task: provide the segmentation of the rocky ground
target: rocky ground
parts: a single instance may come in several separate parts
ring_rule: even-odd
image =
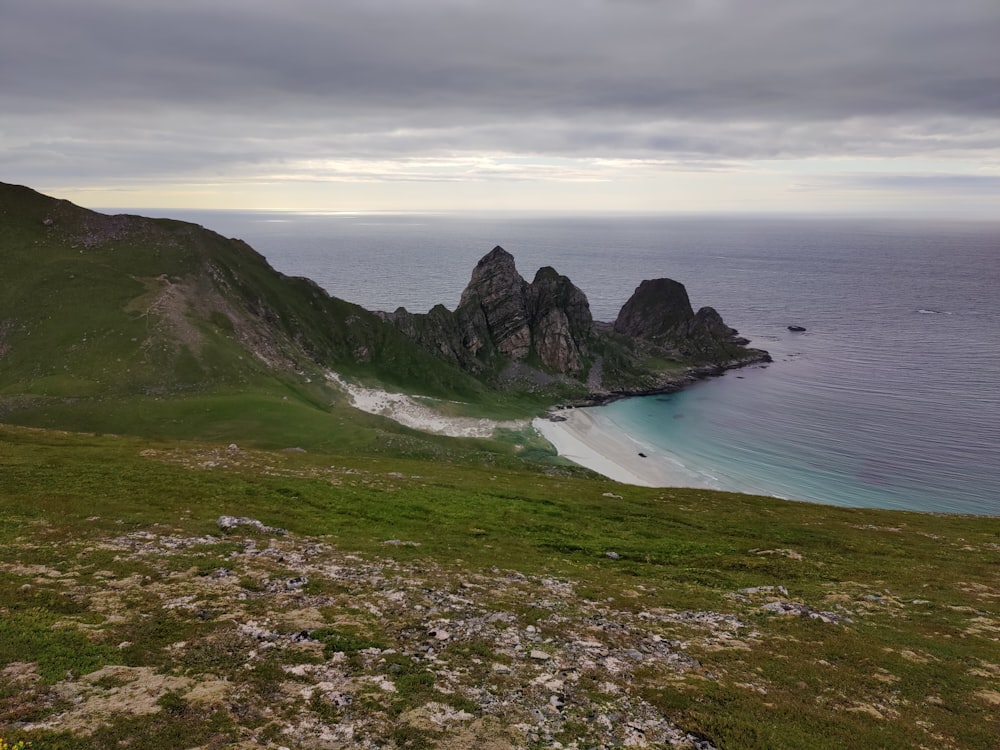
[[[823,747],[838,747],[854,726],[871,739],[891,730],[885,747],[980,748],[1000,704],[995,584],[974,565],[955,578],[921,567],[921,583],[890,582],[863,569],[909,538],[969,560],[989,559],[999,549],[992,535],[976,539],[942,528],[856,523],[837,532],[853,548],[851,577],[832,574],[838,558],[797,532],[800,543],[746,546],[733,560],[756,571],[753,586],[720,588],[718,573],[704,573],[705,563],[672,580],[637,572],[626,547],[598,551],[600,568],[619,573],[601,581],[582,572],[578,578],[516,571],[510,554],[494,567],[424,553],[437,539],[375,536],[364,554],[348,551],[333,536],[286,532],[247,517],[210,515],[203,523],[181,505],[167,514],[150,508],[144,517],[174,517],[170,524],[96,516],[60,525],[57,512],[26,520],[4,545],[0,570],[0,736],[30,739],[36,748],[172,747],[403,748],[561,748],[664,747],[696,748],[769,747],[775,735],[791,748],[818,737],[803,712],[840,733]],[[203,450],[146,448],[140,458],[204,473],[206,480],[225,471],[322,481],[342,491],[376,488],[387,493],[423,480],[415,475],[296,463],[297,453],[248,451],[231,446]],[[767,741],[746,734],[769,721]],[[623,495],[605,491],[602,502],[624,504]],[[865,557],[860,546],[870,540],[876,557]],[[707,576],[696,588],[680,581]]]
[[[345,550],[332,536],[288,532],[247,517],[210,515],[202,524],[183,504],[167,514],[150,507],[144,517],[174,517],[170,524],[95,515],[61,525],[55,512],[26,520],[6,539],[0,564],[0,737],[31,740],[35,748],[175,747],[372,748],[560,748],[669,747],[704,749],[750,747],[839,747],[854,730],[868,732],[860,746],[943,748],[982,747],[1000,705],[995,582],[974,563],[957,576],[940,572],[948,559],[989,560],[999,549],[994,537],[955,533],[944,516],[933,526],[910,527],[924,517],[906,516],[895,526],[861,522],[838,526],[838,541],[852,546],[850,576],[833,574],[839,558],[797,530],[798,543],[742,547],[733,563],[756,571],[753,586],[722,588],[710,560],[672,580],[635,572],[634,550],[610,547],[596,554],[612,576],[599,581],[582,569],[578,578],[513,570],[517,560],[473,565],[427,551],[447,529],[416,539],[374,537],[364,554]],[[151,448],[139,452],[142,460],[204,473],[206,493],[225,472],[314,480],[346,492],[372,488],[388,494],[425,480],[415,475],[296,462],[299,453],[249,451],[230,446],[202,450]],[[943,562],[890,582],[876,562],[896,545],[918,539],[923,552],[947,549]],[[820,737],[813,721],[825,721],[836,737]],[[605,490],[601,502],[624,504],[623,495]],[[760,721],[770,734],[753,735]]]
[[[33,578],[23,586],[55,588],[63,595],[88,601],[89,618],[67,618],[59,627],[84,629],[90,639],[103,640],[132,627],[134,619],[167,619],[186,638],[160,645],[147,666],[110,665],[85,675],[70,675],[46,688],[31,661],[12,663],[3,677],[20,685],[20,703],[48,707],[43,719],[18,722],[19,729],[88,733],[121,714],[139,717],[179,705],[226,712],[237,718],[244,744],[315,748],[413,746],[432,741],[439,747],[573,747],[668,746],[710,750],[715,745],[676,728],[638,695],[638,687],[649,682],[681,684],[715,679],[691,653],[691,649],[740,649],[759,636],[736,616],[711,612],[633,611],[580,597],[569,582],[497,570],[459,580],[431,565],[365,560],[341,553],[323,541],[286,534],[249,519],[223,517],[218,535],[190,537],[159,529],[137,531],[89,545],[95,554],[112,553],[115,567],[136,571],[124,577],[110,570],[88,570],[86,549],[77,550],[78,564],[62,570],[7,562],[4,570]],[[126,657],[151,646],[124,640],[114,645]],[[197,561],[217,558],[222,547],[226,563],[210,569]],[[181,558],[196,565],[177,570],[171,562]],[[386,545],[408,545],[407,540],[387,540]]]
[[[134,531],[66,551],[67,565],[57,568],[9,561],[0,568],[25,578],[24,589],[45,588],[87,604],[86,616],[66,617],[56,627],[82,629],[90,640],[113,643],[123,662],[45,685],[32,661],[13,662],[3,670],[4,681],[20,686],[15,699],[34,718],[14,723],[19,729],[61,731],[87,735],[108,722],[166,711],[219,711],[233,718],[242,745],[319,748],[442,747],[675,747],[711,750],[716,745],[677,728],[641,696],[645,686],[671,684],[684,691],[712,681],[742,679],[706,669],[696,654],[758,647],[766,637],[737,614],[707,611],[635,610],[627,605],[639,592],[622,590],[619,604],[585,599],[568,581],[495,569],[459,579],[432,564],[363,559],[341,552],[323,540],[289,534],[248,518],[220,517],[218,534],[189,537],[163,527]],[[851,621],[843,607],[821,612],[790,600],[783,586],[761,586],[731,593],[734,608],[813,618],[834,628]],[[750,680],[744,688],[766,694],[767,684]],[[877,607],[881,598],[868,593],[858,601]],[[5,716],[15,716],[18,708],[8,698]],[[386,546],[415,545],[407,540],[390,539]],[[795,555],[795,550],[765,550],[764,554]],[[874,705],[853,708],[879,714]],[[136,627],[143,620],[157,623],[155,627]],[[95,570],[94,558],[108,562]]]

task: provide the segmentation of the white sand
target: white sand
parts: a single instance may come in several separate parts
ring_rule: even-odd
[[[555,447],[559,455],[616,481],[633,485],[653,487],[678,487],[707,486],[670,456],[643,445],[619,430],[601,423],[592,416],[596,407],[564,410],[557,413],[566,420],[555,422],[540,418],[534,420],[531,425]],[[501,421],[443,415],[424,403],[404,394],[369,388],[348,382],[335,373],[326,372],[328,379],[336,384],[349,396],[352,406],[366,412],[386,417],[408,427],[422,431],[455,437],[490,438],[498,428],[523,429],[528,425],[526,421]]]
[[[533,421],[534,428],[555,447],[559,455],[616,481],[633,485],[653,487],[680,487],[707,486],[695,476],[685,471],[676,459],[641,444],[621,431],[602,425],[593,416],[594,407],[564,410],[557,413],[566,420],[556,422],[540,418]]]
[[[369,388],[347,382],[336,373],[326,372],[327,377],[348,394],[353,407],[369,413],[386,417],[412,429],[454,437],[473,437],[480,438],[491,437],[498,428],[521,429],[527,426],[527,421],[501,421],[463,417],[450,417],[439,413],[426,404],[404,394]]]

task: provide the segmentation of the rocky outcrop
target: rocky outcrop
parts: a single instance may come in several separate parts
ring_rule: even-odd
[[[457,315],[476,323],[480,315],[485,322],[490,338],[498,351],[515,360],[523,360],[530,354],[532,341],[528,309],[529,286],[516,270],[513,256],[498,246],[479,261],[472,273],[472,277],[461,297]]]
[[[685,287],[681,283],[665,278],[643,281],[630,298],[621,309],[614,325],[615,332],[625,335],[642,338],[652,341],[664,341],[671,337],[676,328],[688,322],[694,315]]]
[[[392,322],[406,335],[437,355],[456,363],[474,373],[497,372],[509,363],[528,363],[558,374],[580,375],[589,365],[589,343],[593,336],[593,322],[587,298],[570,280],[550,267],[540,269],[530,284],[518,273],[513,256],[498,245],[478,262],[454,313],[439,305],[426,314],[413,314],[402,308],[382,317]]]
[[[566,277],[559,274],[551,267],[542,267],[537,273],[529,289],[529,305],[534,349],[538,357],[544,365],[559,372],[579,373],[584,370],[590,353],[588,344],[593,336],[593,320],[586,295]]]
[[[683,284],[666,278],[643,281],[621,309],[613,327],[616,333],[648,341],[680,357],[690,358],[703,362],[715,360],[724,361],[740,355],[748,341],[738,337],[738,331],[727,326],[714,308],[704,307],[694,312]]]
[[[604,396],[620,393],[670,390],[695,377],[767,358],[766,353],[746,349],[747,340],[739,338],[715,310],[707,306],[694,313],[683,284],[669,279],[644,281],[622,309],[614,325],[594,322],[586,295],[567,278],[550,267],[541,267],[530,284],[518,273],[513,256],[498,245],[478,262],[454,313],[439,304],[426,314],[413,314],[402,308],[382,315],[409,338],[432,353],[498,385],[518,384],[535,388],[567,384]],[[650,370],[649,361],[672,361],[687,366],[685,371],[672,366],[662,372]]]

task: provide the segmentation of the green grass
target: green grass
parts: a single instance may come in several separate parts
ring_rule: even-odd
[[[921,737],[906,728],[926,716],[960,747],[988,747],[996,722],[978,693],[991,684],[972,668],[998,662],[995,631],[970,632],[970,619],[980,615],[996,625],[996,581],[1000,566],[1000,519],[849,509],[706,491],[625,487],[594,478],[547,476],[537,469],[466,465],[390,457],[241,450],[239,463],[226,464],[226,446],[9,428],[0,428],[0,471],[5,479],[0,504],[0,544],[35,538],[40,544],[21,553],[18,562],[66,570],[70,562],[83,565],[81,581],[103,569],[121,577],[152,572],[87,547],[88,539],[161,525],[195,534],[215,533],[214,520],[220,514],[249,515],[364,556],[433,563],[459,576],[495,568],[570,579],[584,598],[639,610],[732,610],[731,592],[752,585],[785,585],[796,600],[827,610],[843,599],[856,608],[863,594],[884,597],[849,626],[833,627],[813,620],[776,618],[751,607],[741,616],[782,646],[694,654],[711,671],[743,678],[645,688],[645,698],[668,718],[725,748],[836,747],[909,747]],[[104,664],[157,665],[170,643],[200,639],[215,626],[177,612],[149,608],[140,589],[126,604],[151,616],[113,628],[113,641],[133,644],[121,649],[89,640],[80,629],[50,627],[60,619],[85,617],[88,602],[60,596],[56,583],[21,589],[31,576],[7,572],[0,582],[0,665],[30,656],[47,682],[90,671]],[[386,646],[377,622],[364,619],[364,627],[332,626],[315,634],[329,654],[340,651],[355,659],[365,648]],[[438,695],[432,676],[402,656],[391,672],[400,713]],[[241,657],[209,637],[179,665],[189,675],[236,669]],[[208,576],[239,546],[185,550],[153,582],[186,571]],[[529,602],[509,602],[525,623],[544,624],[552,613]],[[452,652],[452,661],[492,660],[488,645],[472,642]],[[259,665],[246,679],[273,690],[279,674]],[[878,719],[849,708],[868,702],[897,717]],[[756,680],[766,687],[766,696],[736,685]],[[218,720],[201,711],[196,734]],[[760,551],[792,549],[801,559]],[[314,595],[336,589],[312,581]],[[162,739],[164,728],[150,727],[150,737]],[[69,545],[46,546],[46,540],[71,540]],[[880,670],[895,677],[889,684],[878,679]],[[387,538],[412,544],[386,547]],[[205,469],[206,455],[219,463]]]

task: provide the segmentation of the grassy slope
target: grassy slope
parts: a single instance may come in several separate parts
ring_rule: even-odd
[[[679,726],[726,748],[875,747],[991,747],[999,729],[996,713],[998,664],[1000,520],[834,508],[713,492],[628,488],[595,479],[547,476],[543,473],[387,458],[243,451],[235,456],[215,446],[4,428],[0,453],[5,487],[0,500],[0,542],[5,550],[0,575],[0,664],[32,659],[47,682],[109,664],[151,665],[167,674],[196,674],[209,668],[189,661],[179,668],[166,651],[138,654],[113,648],[133,625],[115,624],[89,605],[87,595],[61,596],[68,579],[40,576],[24,566],[41,566],[88,579],[100,567],[114,581],[136,572],[121,556],[80,560],[97,541],[132,531],[211,534],[218,514],[250,515],[371,560],[390,558],[424,571],[435,566],[453,583],[496,569],[570,581],[578,598],[627,613],[705,611],[737,616],[746,624],[733,641],[701,639],[693,632],[671,632],[702,665],[698,672],[666,679],[651,667],[628,673],[624,688]],[[740,588],[763,585],[786,586],[791,599],[819,610],[848,614],[853,622],[838,624],[765,614],[760,597],[733,597]],[[192,718],[191,732],[239,733],[240,717],[215,713]],[[159,723],[137,716],[121,729],[165,748]],[[210,636],[211,626],[179,619],[164,643]],[[97,747],[95,739],[33,732],[38,746]],[[209,570],[229,563],[207,548],[171,565]],[[374,621],[365,637],[384,647],[413,629],[393,634],[387,622]],[[525,601],[509,605],[520,622],[545,624],[548,614]],[[467,666],[470,655],[457,644],[441,648],[442,657]],[[71,627],[48,631],[45,624],[55,621],[89,623],[90,637]],[[28,714],[36,720],[57,711],[40,700]],[[10,719],[16,687],[0,682]],[[563,720],[564,738],[587,731]],[[568,610],[557,632],[572,628],[574,613]],[[420,546],[384,546],[389,538],[408,540]],[[237,669],[231,680],[250,679]]]
[[[205,439],[276,448],[293,446],[353,453],[392,453],[452,460],[515,461],[514,455],[555,458],[527,434],[478,443],[424,435],[347,407],[343,394],[325,384],[324,368],[394,389],[467,400],[465,413],[502,418],[537,413],[544,403],[536,398],[487,392],[476,380],[428,355],[362,308],[331,297],[309,281],[278,275],[251,247],[187,223],[134,217],[107,217],[17,186],[0,185],[0,277],[9,280],[0,287],[0,420],[32,426],[139,435],[160,439]]]
[[[0,289],[0,393],[8,412],[47,407],[67,399],[130,397],[135,395],[176,396],[193,392],[282,392],[291,384],[322,405],[332,394],[317,384],[324,368],[427,394],[489,399],[477,381],[421,351],[391,327],[358,306],[328,296],[311,281],[278,275],[257,253],[243,243],[182,222],[96,214],[17,186],[0,185],[0,274],[6,281]]]

